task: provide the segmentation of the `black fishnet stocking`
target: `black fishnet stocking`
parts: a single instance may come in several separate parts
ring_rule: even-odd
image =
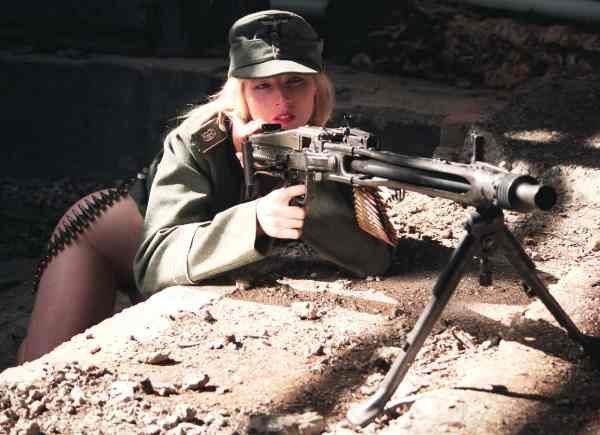
[[[112,315],[117,289],[128,290],[134,287],[132,264],[139,242],[143,225],[143,219],[133,199],[125,193],[99,213],[87,228],[82,228],[80,234],[69,244],[65,244],[47,264],[40,275],[37,294],[26,338],[21,345],[17,359],[19,363],[37,358],[82,331]],[[90,201],[96,193],[80,200],[65,214],[55,229],[55,235],[59,234]]]

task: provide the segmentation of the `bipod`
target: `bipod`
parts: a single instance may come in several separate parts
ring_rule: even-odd
[[[491,285],[491,275],[488,268],[488,256],[495,248],[501,248],[507,259],[517,271],[524,282],[544,304],[563,328],[567,331],[569,337],[575,341],[595,360],[600,360],[600,338],[587,335],[581,332],[550,293],[544,283],[539,277],[533,262],[513,235],[505,225],[503,211],[498,207],[493,206],[473,212],[465,224],[466,232],[452,254],[448,263],[438,278],[432,290],[433,298],[419,317],[414,327],[407,337],[407,341],[375,393],[363,403],[352,407],[347,414],[348,421],[359,426],[365,426],[384,410],[386,404],[400,384],[455,290],[472,258],[479,253],[480,259],[480,285]]]

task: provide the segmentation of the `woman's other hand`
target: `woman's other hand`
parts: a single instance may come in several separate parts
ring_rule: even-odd
[[[290,201],[294,198],[306,194],[306,189],[304,185],[295,185],[287,187],[276,189],[258,200],[257,207],[257,223],[259,235],[265,234],[273,238],[288,239],[300,239],[306,213],[304,208],[290,205]]]
[[[265,122],[259,119],[247,122],[234,115],[230,115],[229,117],[232,123],[232,138],[236,152],[235,153],[242,167],[243,165],[242,144],[247,140],[248,136],[261,131],[261,126]]]
[[[232,138],[235,148],[236,152],[241,152],[242,148],[242,144],[246,141],[249,136],[260,131],[262,126],[265,122],[260,119],[255,119],[247,122],[238,117],[234,115],[230,115],[229,117],[232,123]]]

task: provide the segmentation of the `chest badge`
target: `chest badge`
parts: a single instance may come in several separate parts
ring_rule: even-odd
[[[220,128],[216,118],[213,118],[200,127],[196,132],[191,135],[192,143],[198,152],[202,153],[206,153],[214,147],[224,141],[227,137],[227,133]]]

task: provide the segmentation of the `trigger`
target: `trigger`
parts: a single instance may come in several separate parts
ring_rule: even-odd
[[[305,194],[301,195],[295,197],[290,200],[290,205],[293,206],[304,207],[306,204],[307,197],[309,190],[309,174],[306,174],[305,178],[304,179],[305,190]]]
[[[290,205],[293,206],[304,207],[306,203],[306,195],[304,194],[305,195],[300,195],[291,199],[290,201]]]

